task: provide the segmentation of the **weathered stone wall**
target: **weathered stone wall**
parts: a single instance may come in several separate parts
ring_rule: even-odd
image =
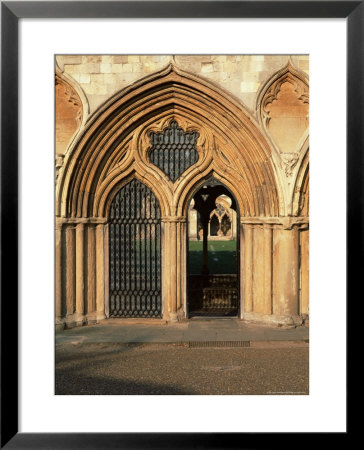
[[[268,80],[273,74],[286,65],[290,57],[295,67],[308,75],[309,71],[309,55],[303,55],[169,55],[57,55],[56,60],[59,68],[80,84],[86,95],[90,106],[90,113],[94,112],[99,106],[117,92],[146,75],[153,73],[169,64],[173,63],[187,71],[208,79],[232,94],[254,112],[257,93],[264,82]]]

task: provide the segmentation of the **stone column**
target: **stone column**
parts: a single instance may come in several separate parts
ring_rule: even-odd
[[[273,314],[272,293],[272,270],[273,248],[273,240],[272,227],[269,225],[265,225],[264,228],[264,303],[264,314]]]
[[[81,223],[76,225],[76,314],[81,318],[84,314],[84,300],[85,302],[84,295],[84,224]]]
[[[105,269],[104,260],[105,256],[104,241],[104,229],[106,220],[101,218],[58,218],[56,228],[56,266],[55,281],[56,311],[56,325],[70,327],[81,325],[86,322],[92,323],[104,316]]]
[[[75,309],[75,246],[75,229],[73,225],[69,225],[65,227],[66,260],[65,262],[66,288],[66,316],[74,315]]]
[[[183,220],[180,224],[180,235],[179,239],[180,243],[180,260],[181,264],[180,273],[180,291],[181,295],[180,300],[178,307],[178,311],[180,312],[180,318],[186,317],[187,307],[187,288],[186,290],[187,284],[187,274],[188,270],[187,265],[187,243],[186,239],[187,227],[187,222]]]
[[[170,218],[165,216],[162,220],[162,290],[163,312],[163,317],[168,320],[172,316],[176,316],[175,295],[175,288],[171,279],[175,278],[175,267],[173,271],[173,265],[175,265],[175,260],[173,260],[173,256],[175,253],[174,246],[174,242],[172,239],[172,230]]]
[[[242,253],[244,258],[243,263],[244,296],[244,313],[248,313],[253,311],[253,277],[252,279],[253,271],[253,228],[249,225],[242,225],[243,247],[243,251]]]
[[[105,278],[104,257],[104,224],[98,224],[96,227],[96,285],[96,309],[97,315],[96,319],[99,320],[105,318],[105,300],[104,295],[105,287],[104,282]]]
[[[298,289],[298,228],[294,226],[290,229],[285,229],[281,227],[275,228],[273,234],[273,314],[281,316],[297,316],[299,312]]]
[[[309,315],[309,230],[308,229],[300,231],[300,254],[301,258],[300,271],[301,292],[300,305],[300,314],[305,315]]]
[[[264,229],[262,225],[252,225],[253,240],[252,263],[251,262],[252,268],[252,312],[260,314],[265,313],[264,281],[265,281],[265,250],[264,246],[265,242]]]
[[[236,224],[237,227],[240,227],[240,232],[236,233],[239,238],[240,242],[239,249],[239,260],[238,264],[239,270],[240,292],[239,305],[239,318],[243,319],[245,303],[244,305],[245,293],[245,278],[244,280],[245,272],[245,245],[244,240],[245,242],[244,229],[243,225],[237,221]]]
[[[56,326],[63,328],[62,317],[62,253],[61,249],[62,245],[62,224],[56,224],[55,235],[55,306]]]
[[[88,225],[87,228],[87,315],[88,321],[95,322],[96,298],[96,266],[95,243],[95,225]]]
[[[176,280],[176,313],[181,307],[181,293],[182,289],[181,278],[181,257],[182,252],[181,229],[181,223],[177,221],[176,226]]]
[[[104,282],[105,314],[106,317],[109,317],[109,225],[105,223],[104,236],[104,269],[105,277]]]
[[[161,224],[161,259],[162,257],[161,266],[161,292],[162,310],[163,318],[167,317],[169,313],[169,306],[168,302],[169,296],[169,264],[167,264],[168,258],[169,250],[167,249],[169,240],[168,233],[169,231],[167,222],[164,222],[162,217]]]
[[[170,302],[169,300],[170,308],[170,316],[172,320],[178,318],[176,317],[177,307],[177,247],[176,249],[177,243],[177,222],[169,222],[170,234],[170,259],[166,261],[171,265],[170,270],[170,291],[169,289],[170,295]]]
[[[162,248],[164,247],[163,255],[162,274],[163,286],[164,308],[164,317],[170,320],[177,320],[177,314],[183,303],[182,295],[183,289],[183,280],[181,263],[184,258],[181,252],[182,245],[181,243],[183,226],[182,222],[185,222],[186,218],[180,217],[169,216],[162,218],[163,237]]]

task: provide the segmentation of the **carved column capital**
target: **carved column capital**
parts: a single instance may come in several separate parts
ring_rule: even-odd
[[[291,229],[294,227],[298,227],[304,229],[308,228],[309,224],[309,218],[305,216],[301,216],[297,217],[285,216],[287,217],[241,217],[240,220],[241,224],[245,226],[256,226],[271,227],[285,229]]]
[[[185,216],[163,216],[161,219],[162,222],[167,223],[185,223],[187,220]]]
[[[75,225],[82,224],[96,224],[94,225],[102,224],[106,224],[108,220],[107,218],[101,217],[86,217],[88,218],[82,217],[56,217],[56,227],[65,224],[71,224]]]

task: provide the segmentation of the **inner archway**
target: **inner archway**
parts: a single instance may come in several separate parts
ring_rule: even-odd
[[[240,252],[238,231],[239,215],[237,203],[232,193],[220,182],[213,178],[209,178],[194,194],[189,205],[187,240],[187,311],[188,317],[200,316],[229,317],[238,316],[240,304],[239,256]]]

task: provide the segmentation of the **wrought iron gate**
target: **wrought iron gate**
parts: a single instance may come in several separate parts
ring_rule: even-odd
[[[110,308],[109,312],[111,317],[161,317],[162,312],[161,297],[161,216],[159,203],[152,191],[137,179],[133,180],[120,189],[113,200],[110,209],[109,232],[109,262],[110,286],[109,290]]]

